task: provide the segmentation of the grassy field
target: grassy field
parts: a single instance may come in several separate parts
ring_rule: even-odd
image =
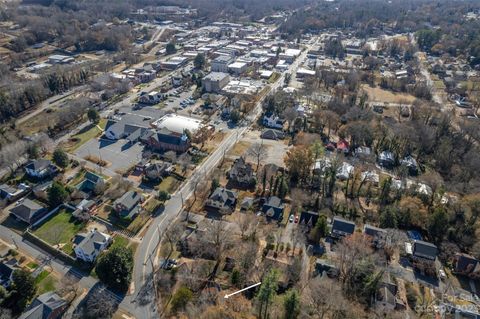
[[[45,270],[44,270],[35,278],[35,282],[37,286],[37,292],[39,295],[48,292],[56,290],[56,286],[58,281],[51,273]]]
[[[362,87],[367,93],[369,97],[369,101],[381,102],[394,103],[402,103],[400,102],[412,103],[416,98],[412,95],[404,93],[397,93],[390,91],[381,89],[380,87],[375,87],[373,88],[367,85],[363,85]]]
[[[248,149],[249,149],[251,145],[252,144],[246,141],[238,141],[233,147],[227,154],[231,156],[241,156],[245,155]]]
[[[113,239],[113,242],[110,248],[121,247],[130,248],[135,254],[136,249],[138,246],[138,244],[133,242],[126,238],[120,235],[116,235]]]
[[[32,233],[52,245],[64,244],[62,249],[66,254],[71,254],[73,250],[72,248],[71,241],[75,235],[79,232],[84,228],[84,224],[75,221],[72,216],[70,212],[62,209],[54,216],[48,220]]]
[[[78,133],[71,138],[65,147],[65,149],[68,153],[74,151],[91,139],[100,136],[106,126],[107,120],[102,118],[98,125],[91,124],[87,126]]]
[[[169,176],[164,179],[163,179],[161,183],[156,187],[158,191],[166,191],[169,193],[173,193],[180,184],[181,183],[179,180],[172,176]]]

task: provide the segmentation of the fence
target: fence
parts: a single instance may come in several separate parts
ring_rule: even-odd
[[[23,236],[24,238],[56,258],[66,263],[73,265],[76,263],[76,259],[69,255],[68,255],[62,251],[55,248],[48,243],[36,236],[27,229],[24,233]]]

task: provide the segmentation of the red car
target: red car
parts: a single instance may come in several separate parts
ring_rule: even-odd
[[[299,218],[297,214],[295,217],[295,223],[298,223]]]

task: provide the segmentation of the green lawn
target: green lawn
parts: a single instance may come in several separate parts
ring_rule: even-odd
[[[62,209],[54,216],[48,220],[32,233],[52,245],[61,244],[66,244],[62,249],[66,254],[71,254],[73,250],[72,248],[71,241],[75,235],[79,232],[84,228],[84,224],[79,222],[75,221],[70,212]]]
[[[44,270],[35,278],[35,282],[37,286],[37,292],[39,295],[47,292],[56,290],[57,279],[47,271],[45,270]]]
[[[129,248],[134,252],[135,252],[138,245],[137,243],[133,242],[132,242],[128,239],[120,235],[115,235],[114,239],[113,237],[113,242],[110,248],[121,247]]]
[[[29,262],[27,265],[27,267],[33,270],[37,268],[38,268],[39,265],[35,262]]]
[[[101,135],[101,134],[105,128],[107,120],[102,118],[98,124],[98,125],[91,124],[87,126],[83,129],[77,134],[72,137],[65,149],[68,153],[74,151],[88,141]]]

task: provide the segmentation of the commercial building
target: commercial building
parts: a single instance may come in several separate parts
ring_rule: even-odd
[[[230,79],[229,75],[227,73],[215,72],[211,72],[211,73],[204,77],[202,81],[203,88],[204,88],[206,92],[213,92],[217,93],[219,92],[229,83]]]
[[[214,59],[211,63],[211,71],[214,72],[219,72],[228,73],[228,68],[230,64],[234,61],[234,57],[227,55],[221,55]]]
[[[228,66],[228,70],[234,74],[237,75],[239,75],[243,73],[247,70],[248,67],[247,63],[243,62],[235,62],[229,65]]]

